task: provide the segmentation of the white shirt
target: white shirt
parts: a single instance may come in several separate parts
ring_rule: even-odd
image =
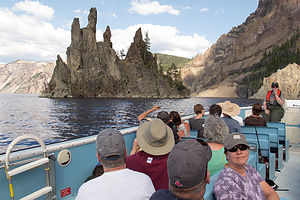
[[[135,200],[140,200],[149,199],[150,197],[155,191],[154,187],[150,178],[145,174],[131,170],[126,168],[121,170],[109,172],[105,172],[104,174],[85,183],[79,188],[76,200],[122,200],[126,199]]]

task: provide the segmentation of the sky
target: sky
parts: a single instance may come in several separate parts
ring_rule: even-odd
[[[105,30],[107,25],[109,25],[112,33],[112,38],[113,48],[118,52],[123,49],[126,52],[133,40],[136,30],[141,27],[144,36],[147,31],[150,39],[150,51],[153,53],[162,53],[191,58],[206,51],[208,47],[215,43],[222,34],[227,33],[233,28],[243,23],[249,15],[255,11],[259,0],[139,0],[28,0],[0,0],[0,63],[9,63],[21,59],[31,61],[37,61],[54,62],[58,54],[64,59],[66,59],[66,51],[71,41],[71,25],[75,17],[79,18],[81,28],[87,27],[87,17],[91,7],[96,7],[97,11],[97,30],[96,37],[97,41],[103,41],[102,35]]]

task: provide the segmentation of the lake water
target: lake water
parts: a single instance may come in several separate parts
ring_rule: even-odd
[[[52,143],[96,134],[101,130],[108,127],[113,127],[119,129],[135,126],[139,124],[137,119],[138,115],[156,105],[161,106],[161,109],[169,112],[173,110],[178,111],[182,116],[190,114],[193,114],[193,106],[198,103],[202,104],[207,109],[212,104],[229,100],[241,106],[250,106],[254,103],[263,101],[261,100],[238,98],[229,99],[227,98],[200,98],[178,99],[112,99],[90,98],[60,99],[40,98],[36,95],[22,94],[0,94],[0,153],[5,152],[8,145],[12,140],[18,136],[25,134],[33,134],[39,136],[47,143]],[[32,145],[32,141],[25,141],[16,146],[16,149],[28,147]],[[148,115],[151,117],[155,117],[158,111]]]

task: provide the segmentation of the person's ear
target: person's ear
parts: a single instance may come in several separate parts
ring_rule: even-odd
[[[97,158],[100,163],[101,161],[101,159],[98,153],[96,153]]]

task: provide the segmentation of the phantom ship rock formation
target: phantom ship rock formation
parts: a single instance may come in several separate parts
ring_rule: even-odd
[[[135,35],[134,40],[130,47],[124,60],[120,60],[113,48],[111,40],[111,32],[108,25],[103,35],[103,41],[97,42],[96,37],[97,12],[96,8],[91,8],[88,18],[88,23],[87,27],[81,29],[79,19],[75,18],[72,24],[71,33],[71,43],[67,50],[67,64],[63,62],[59,55],[57,57],[56,66],[54,70],[53,75],[47,87],[42,93],[41,97],[86,97],[125,98],[129,97],[138,98],[182,98],[190,96],[186,87],[176,88],[169,78],[159,73],[155,57],[147,49],[146,43],[143,41],[141,29],[138,29]]]

